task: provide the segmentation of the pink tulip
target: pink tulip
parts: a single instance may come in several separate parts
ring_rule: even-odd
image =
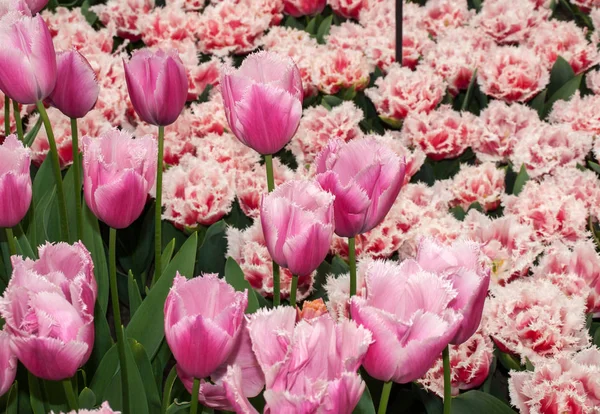
[[[30,151],[14,134],[6,137],[2,145],[0,145],[0,227],[12,227],[18,224],[26,214],[29,208],[32,197],[32,183],[30,173]]]
[[[310,320],[301,320],[296,324],[296,309],[289,307],[278,307],[270,310],[260,310],[252,316],[249,322],[250,335],[257,360],[265,375],[266,383],[265,399],[267,404],[265,412],[276,413],[351,413],[362,395],[365,385],[357,371],[372,341],[371,333],[353,321],[345,319],[336,324],[328,313]]]
[[[284,0],[284,13],[291,15],[294,17],[299,17],[307,15],[312,15],[317,14],[322,12],[327,2],[326,0]]]
[[[455,299],[450,302],[449,306],[461,314],[463,318],[460,328],[450,343],[455,344],[460,344],[467,341],[475,332],[480,324],[485,300],[487,296],[490,279],[490,269],[484,269],[480,262],[480,245],[474,242],[464,241],[458,241],[449,246],[444,246],[431,238],[425,238],[420,244],[416,259],[421,267],[426,271],[434,273],[443,278],[450,280],[458,294]]]
[[[0,396],[4,395],[11,387],[15,379],[17,367],[17,358],[11,348],[11,336],[5,331],[0,331]]]
[[[77,411],[73,410],[66,414],[121,414],[121,412],[112,410],[109,405],[108,402],[105,401],[98,409],[94,409],[90,410],[86,409],[81,409]],[[54,414],[53,410],[50,414]],[[59,414],[63,414],[62,412]]]
[[[11,335],[13,352],[32,374],[43,379],[52,380],[61,380],[72,377],[80,367],[86,363],[92,351],[94,339],[94,309],[97,293],[97,287],[93,271],[93,264],[90,254],[80,241],[71,246],[65,243],[47,244],[39,248],[39,259],[35,261],[17,256],[11,256],[13,273],[4,295],[0,300],[0,314],[6,321],[5,330]]]
[[[227,359],[235,348],[244,320],[244,314],[247,304],[247,292],[236,292],[231,286],[214,274],[207,274],[188,280],[177,273],[164,307],[164,326],[166,339],[179,367],[180,372],[191,377],[201,379],[212,375]]]
[[[317,183],[306,180],[293,180],[285,183],[272,192],[262,197],[260,217],[266,245],[273,260],[281,266],[288,268],[293,275],[302,276],[310,275],[321,263],[325,258],[329,250],[334,231],[333,220],[334,214],[333,207],[334,197],[321,189]]]
[[[3,17],[0,26],[0,37],[3,43],[0,49],[0,89],[12,99],[22,104],[32,104],[44,99],[51,93],[55,86],[57,77],[57,68],[55,51],[50,33],[46,24],[40,15],[33,17],[14,12]]]
[[[25,0],[25,2],[30,10],[32,15],[40,12],[47,4],[49,0]]]
[[[446,307],[457,296],[450,282],[439,278],[435,274],[424,272],[414,260],[407,260],[398,265],[394,262],[373,261],[366,270],[366,295],[362,297],[354,296],[351,302],[351,313],[353,320],[370,330],[373,334],[374,342],[368,350],[363,365],[369,374],[376,379],[401,383],[408,383],[421,377],[432,367],[436,360],[460,327],[462,316],[453,310]]]
[[[221,73],[221,90],[227,119],[232,132],[241,142],[263,155],[273,154],[281,150],[291,139],[297,130],[302,113],[303,89],[299,70],[291,58],[264,51],[249,55],[238,69],[228,66]]]
[[[117,229],[125,228],[132,224],[141,214],[145,205],[148,193],[154,184],[157,165],[157,149],[156,142],[150,135],[133,139],[128,133],[114,129],[107,132],[96,139],[85,136],[83,140],[83,172],[84,194],[87,205],[97,217],[111,227]]]
[[[124,61],[125,77],[130,98],[136,112],[142,120],[150,124],[162,126],[170,125],[178,118],[186,102],[188,90],[188,81],[185,69],[176,50],[157,50],[153,52],[149,49],[142,49],[135,52],[128,63]]]
[[[31,11],[25,0],[4,0],[0,2],[0,19],[10,13],[14,13],[14,12],[29,16],[33,15]]]
[[[57,82],[54,89],[47,99],[49,103],[57,108],[65,115],[72,118],[82,118],[94,107],[98,97],[99,91],[99,87],[94,70],[84,56],[75,50],[57,52]]]
[[[335,213],[335,233],[342,237],[352,237],[370,230],[382,222],[395,201],[403,185],[406,163],[382,142],[372,138],[354,139],[347,143],[336,139],[330,140],[328,144],[316,159],[317,180],[325,190],[335,195],[334,209]]]

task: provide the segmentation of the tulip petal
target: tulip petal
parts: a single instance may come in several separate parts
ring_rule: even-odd
[[[17,367],[17,357],[13,352],[10,345],[11,339],[10,335],[5,331],[0,331],[0,396],[4,395],[10,388],[15,379]]]
[[[52,92],[55,87],[57,78],[57,70],[56,55],[52,38],[48,28],[41,15],[37,15],[33,18],[35,23],[34,30],[34,36],[31,44],[32,50],[30,64],[37,82],[37,100],[43,100]]]
[[[296,414],[300,413],[305,414],[316,414],[321,404],[320,401],[303,395],[297,396],[285,391],[279,392],[267,389],[264,394],[265,402],[266,400],[265,414]]]
[[[173,57],[167,57],[160,72],[156,81],[156,89],[154,92],[154,99],[157,110],[157,121],[159,125],[170,125],[176,121],[184,107],[187,99],[188,89],[188,84],[187,75],[181,63],[174,60]]]
[[[324,225],[321,223],[315,223],[298,234],[286,240],[283,246],[283,254],[287,259],[287,267],[295,276],[306,276],[312,273],[323,261],[328,254],[333,234],[333,228],[332,224]]]
[[[12,173],[8,173],[0,177],[0,210],[3,214],[0,214],[0,227],[12,227],[17,225],[26,215],[30,205],[32,197],[32,185],[30,176],[22,174],[16,175]]]
[[[15,31],[10,29],[0,31],[0,36],[15,47],[4,47],[0,48],[0,88],[7,96],[16,101],[23,104],[34,104],[37,100],[37,83],[28,59],[26,54],[16,46],[18,39],[15,38]]]
[[[343,373],[341,377],[329,383],[319,412],[323,414],[351,414],[358,403],[364,391],[366,384],[359,375],[353,372]]]
[[[227,398],[236,413],[245,414],[258,414],[258,412],[248,400],[244,392],[244,379],[242,375],[242,369],[237,365],[231,365],[228,369],[223,381],[224,386]]]
[[[458,295],[455,301],[451,303],[451,307],[459,312],[463,315],[463,320],[460,328],[450,343],[456,344],[460,344],[467,341],[475,332],[478,328],[481,322],[484,305],[487,297],[490,280],[489,271],[482,277],[474,272],[463,268],[454,274],[452,279],[454,288],[458,290]]]
[[[114,181],[105,184],[98,187],[94,195],[97,212],[99,218],[111,227],[118,229],[126,228],[134,222],[140,215],[144,208],[147,196],[147,183],[143,177],[133,170],[125,171],[125,172]],[[116,210],[115,206],[122,206]]]

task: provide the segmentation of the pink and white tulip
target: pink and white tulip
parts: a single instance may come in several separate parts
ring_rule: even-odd
[[[94,340],[94,309],[97,293],[97,285],[94,277],[92,257],[81,241],[71,245],[65,243],[49,244],[39,247],[39,260],[24,259],[19,256],[12,256],[13,273],[8,286],[0,302],[0,314],[6,321],[5,330],[12,338],[11,348],[18,358],[33,375],[43,379],[57,381],[72,377],[87,361],[92,351]]]
[[[273,154],[281,150],[291,139],[297,130],[302,113],[303,90],[300,72],[292,59],[272,52],[258,52],[247,57],[239,68],[225,67],[221,76],[221,87],[227,119],[232,132],[241,142],[264,155]]]
[[[8,136],[0,146],[0,227],[12,227],[18,224],[27,213],[32,199],[32,184],[30,172],[30,151],[14,134]]]
[[[88,409],[73,410],[67,413],[68,414],[121,414],[121,412],[119,411],[114,411],[110,408],[109,404],[105,400],[99,408],[95,409],[88,410]],[[53,410],[50,414],[54,414]],[[63,413],[61,412],[61,414],[65,414]]]
[[[11,387],[16,377],[17,363],[17,358],[11,348],[11,336],[6,331],[2,330],[0,333],[0,396],[4,395]]]
[[[323,261],[329,251],[334,230],[334,198],[331,194],[324,191],[317,183],[306,180],[294,180],[285,183],[269,194],[263,196],[261,207],[261,222],[267,247],[275,262],[291,271],[293,275],[302,276],[310,275]]]
[[[125,228],[132,224],[141,214],[145,205],[148,193],[154,184],[155,180],[157,164],[157,150],[156,141],[150,136],[133,139],[128,133],[114,129],[107,132],[95,139],[88,136],[83,137],[83,173],[84,195],[87,205],[97,217],[111,227],[117,229]]]
[[[355,139],[347,143],[335,139],[331,140],[326,147],[319,155],[316,160],[317,180],[325,190],[335,195],[334,207],[335,223],[335,233],[342,237],[353,237],[359,234],[369,231],[381,223],[393,205],[403,185],[406,166],[405,162],[382,142],[372,138]]]
[[[177,273],[164,307],[164,325],[166,339],[182,373],[193,378],[201,379],[212,375],[228,358],[236,346],[243,326],[245,310],[247,306],[247,292],[237,292],[216,274],[205,274],[189,280]]]
[[[322,12],[327,2],[326,0],[284,0],[284,12],[295,17],[301,17],[301,16],[317,14]]]

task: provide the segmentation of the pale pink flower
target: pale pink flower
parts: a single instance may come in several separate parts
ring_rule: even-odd
[[[588,72],[587,73],[585,77],[586,81],[586,85],[593,93],[597,95],[600,94],[600,70],[592,70]]]
[[[196,150],[196,158],[206,161],[214,160],[219,163],[225,172],[234,174],[238,178],[243,174],[253,169],[260,162],[260,155],[250,148],[241,143],[236,137],[229,133],[218,134],[216,133],[210,133],[208,135],[197,137],[192,140]],[[263,174],[263,181],[265,181],[265,177]],[[264,165],[262,169],[264,175]]]
[[[532,98],[549,83],[549,71],[542,60],[532,51],[523,47],[506,46],[491,49],[484,57],[486,64],[481,66],[478,72],[478,81],[483,93],[507,102],[525,102]]]
[[[119,411],[113,411],[107,401],[104,401],[100,407],[96,409],[90,409],[92,410],[85,409],[73,410],[68,412],[67,414],[121,414],[121,412]],[[51,411],[51,414],[54,414],[54,411]],[[62,412],[59,414],[63,414]]]
[[[314,57],[313,75],[313,81],[319,90],[326,94],[335,94],[343,89],[353,88],[358,91],[362,90],[368,85],[370,69],[367,60],[362,52],[349,49],[332,48],[334,49],[324,49],[319,56]]]
[[[196,102],[190,105],[191,116],[189,117],[190,127],[194,138],[203,137],[209,134],[214,133],[221,135],[228,129],[228,125],[221,93],[216,90],[212,90],[208,101],[200,103]]]
[[[145,45],[149,47],[158,45],[163,42],[169,40],[179,42],[188,40],[195,41],[194,34],[200,19],[198,14],[185,12],[179,3],[170,3],[163,7],[158,7],[152,10],[152,12],[143,16],[140,23],[140,29]]]
[[[369,135],[369,137],[373,137],[383,142],[402,159],[404,159],[406,163],[405,177],[404,182],[405,185],[409,183],[411,178],[418,172],[424,163],[427,155],[418,147],[412,147],[404,135],[403,135],[398,131],[386,131],[383,136],[375,135]]]
[[[596,30],[600,27],[600,3],[599,5],[592,8],[589,14],[590,17],[592,21],[593,25]]]
[[[328,274],[324,287],[328,297],[327,308],[331,316],[336,320],[350,319],[350,273],[340,274],[341,275]],[[369,258],[365,258],[357,262],[357,275],[356,279],[357,287],[356,295],[363,298],[366,294],[366,273],[374,260]]]
[[[368,0],[327,0],[328,4],[330,5],[334,12],[344,17],[357,19],[359,15],[361,10],[368,2]]]
[[[583,203],[585,207],[589,211],[589,215],[600,218],[600,181],[596,173],[588,169],[582,170],[576,167],[570,168],[561,168],[556,170],[551,175],[544,178],[547,183],[561,189],[565,194],[574,196],[579,201]]]
[[[366,42],[365,41],[365,36],[368,32],[363,25],[350,21],[346,21],[338,25],[332,25],[329,34],[325,37],[327,46],[337,49],[349,49],[361,51],[365,49]]]
[[[214,86],[218,85],[220,77],[220,72],[221,60],[216,57],[212,57],[209,61],[190,67],[186,67],[189,81],[188,92],[188,100],[196,100],[203,93],[207,86]],[[196,49],[194,46],[194,53],[197,53]]]
[[[426,3],[424,7],[424,18],[422,23],[427,30],[432,36],[436,37],[450,29],[466,25],[474,14],[474,11],[468,9],[468,5],[466,0],[433,0]]]
[[[548,116],[549,122],[560,124],[569,124],[573,130],[585,132],[595,135],[600,134],[600,95],[588,95],[582,97],[577,90],[574,95],[568,100],[557,100],[552,107],[552,110]]]
[[[116,26],[118,36],[133,41],[140,39],[142,35],[140,19],[152,11],[155,4],[155,0],[128,0],[124,1],[118,0],[110,0],[103,4],[96,5],[90,8],[90,9],[97,14],[101,22],[106,26],[112,23]]]
[[[120,127],[130,125],[137,123],[138,117],[129,98],[126,82],[124,68],[122,61],[125,55],[112,55],[105,53],[100,53],[91,56],[87,56],[91,66],[93,67],[100,85],[100,91],[95,108],[113,127]]]
[[[451,202],[452,206],[459,205],[466,211],[472,203],[478,202],[485,211],[494,210],[500,205],[501,197],[505,190],[505,170],[497,168],[495,163],[488,162],[475,166],[461,165],[461,168],[457,175],[453,177],[450,190],[453,194],[454,198]]]

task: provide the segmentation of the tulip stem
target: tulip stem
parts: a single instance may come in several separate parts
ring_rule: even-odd
[[[378,409],[378,414],[385,414],[387,410],[388,403],[391,390],[393,384],[392,380],[384,383]]]
[[[348,237],[348,253],[350,272],[350,296],[356,295],[357,286],[356,275],[356,265],[355,242],[355,237]]]
[[[110,293],[112,305],[115,330],[119,355],[119,359],[121,371],[123,413],[126,414],[130,413],[129,398],[128,376],[125,352],[125,342],[120,312],[116,273],[116,229],[111,227],[109,235],[109,255],[110,277]]]
[[[11,135],[10,134],[10,98],[6,95],[5,94],[4,103],[4,118],[5,136]]]
[[[451,402],[452,397],[451,390],[451,373],[449,353],[449,344],[444,349],[442,353],[443,360],[444,382],[444,405],[443,414],[451,414]]]
[[[23,127],[22,120],[20,114],[19,102],[13,100],[13,108],[17,131],[17,135],[20,141],[23,142],[24,140]]]
[[[9,250],[11,256],[17,254],[16,246],[13,233],[12,228],[9,227],[5,228],[5,229]]]
[[[272,262],[273,272],[273,302],[274,306],[279,306],[281,301],[280,288],[280,269],[278,264],[274,261]],[[275,187],[274,176],[273,163],[272,154],[264,155],[265,159],[265,163],[267,178],[267,187],[269,192],[273,191]]]
[[[155,267],[154,276],[151,285],[153,285],[160,277],[162,273],[162,266],[161,262],[162,248],[161,225],[162,213],[162,185],[164,142],[164,126],[158,126],[158,155],[157,164],[156,187],[155,225]]]
[[[290,305],[294,307],[296,306],[296,296],[298,280],[298,276],[292,275],[292,280],[290,294]]]
[[[73,386],[70,378],[67,378],[62,381],[63,386],[69,407],[72,410],[78,410],[78,399],[73,388]]]
[[[83,239],[83,219],[81,193],[81,177],[79,152],[77,118],[71,118],[72,148],[74,183],[74,190],[76,205],[76,215],[77,237],[78,241]]]
[[[42,102],[38,101],[36,105],[42,119],[47,135],[50,148],[50,153],[54,176],[56,182],[59,207],[59,211],[61,226],[62,240],[66,241],[69,240],[69,231],[67,217],[67,213],[65,196],[57,148],[56,143],[49,118]]]
[[[194,378],[193,383],[193,387],[191,395],[191,401],[190,414],[197,414],[198,408],[198,404],[199,400],[198,397],[200,385],[200,381],[198,378]]]

